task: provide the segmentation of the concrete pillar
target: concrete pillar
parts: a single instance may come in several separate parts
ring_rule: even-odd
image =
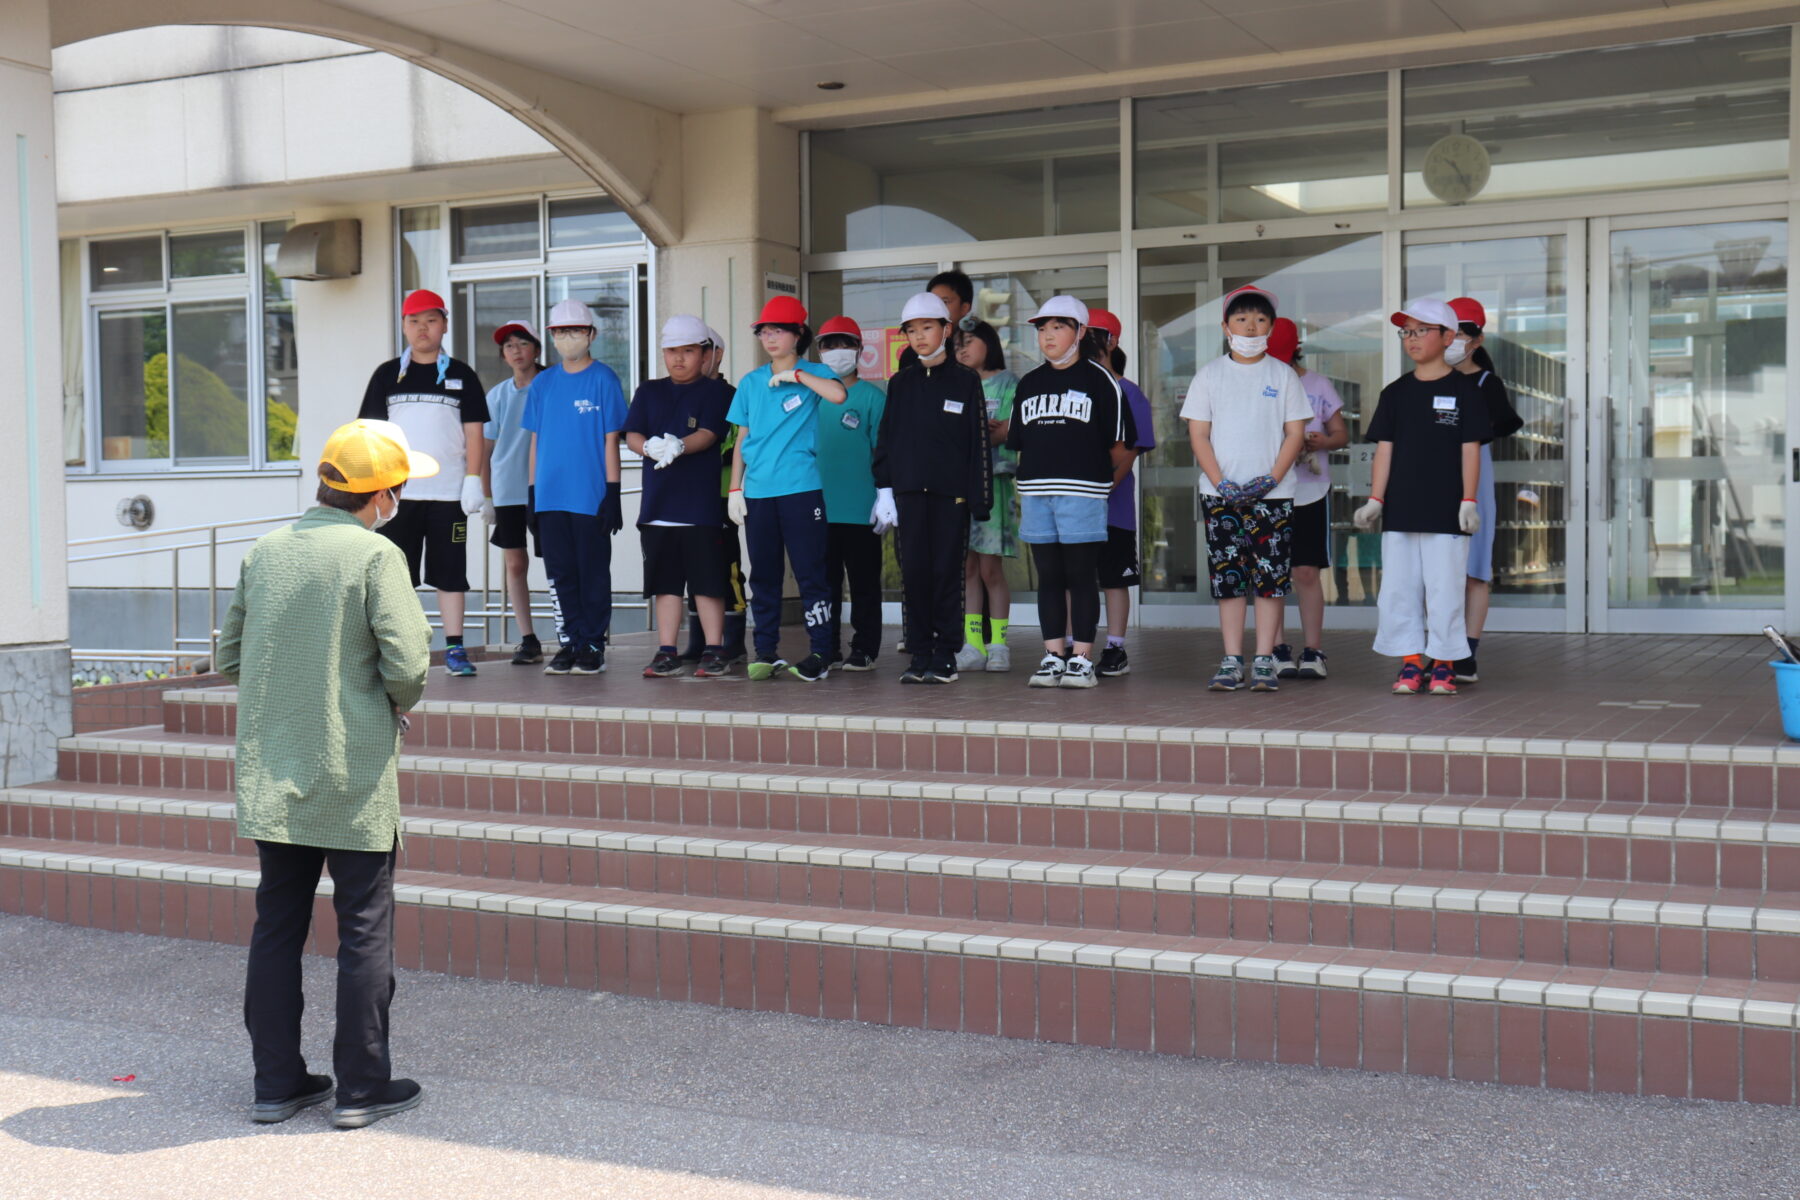
[[[681,141],[684,225],[681,240],[659,251],[658,324],[670,314],[684,312],[699,315],[727,338],[726,374],[733,380],[763,360],[748,328],[770,293],[769,279],[790,280],[798,278],[800,233],[799,132],[775,123],[765,110],[744,108],[683,116]]]
[[[0,785],[13,785],[55,777],[57,739],[72,731],[63,477],[57,217],[54,170],[48,0],[0,0],[0,426],[9,432],[0,442],[0,477],[4,482],[8,518],[0,522]]]

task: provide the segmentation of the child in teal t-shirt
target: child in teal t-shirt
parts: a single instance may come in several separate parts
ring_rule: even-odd
[[[830,632],[834,663],[851,672],[872,670],[881,646],[881,600],[882,540],[870,525],[876,494],[871,462],[886,402],[885,392],[874,383],[857,378],[863,336],[859,326],[848,317],[838,316],[823,325],[818,342],[822,364],[848,386],[848,399],[840,409],[819,414],[817,446],[828,523],[826,573],[830,595]],[[842,643],[842,611],[846,580],[851,604],[852,637],[847,658]]]

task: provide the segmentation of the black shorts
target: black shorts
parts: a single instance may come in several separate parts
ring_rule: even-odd
[[[1107,529],[1107,539],[1101,550],[1098,562],[1099,586],[1103,589],[1129,588],[1140,584],[1137,531],[1109,525]]]
[[[674,526],[640,525],[638,529],[644,564],[643,596],[648,597],[688,594],[723,599],[729,590],[723,549],[724,531],[716,526]]]
[[[1216,599],[1237,599],[1253,593],[1258,598],[1282,598],[1288,594],[1290,583],[1289,539],[1293,504],[1288,500],[1260,500],[1241,506],[1228,505],[1215,496],[1205,496],[1204,505],[1212,596]]]
[[[402,498],[395,518],[379,531],[402,549],[406,556],[414,588],[423,583],[443,592],[466,593],[469,589],[466,572],[466,553],[469,519],[457,501],[415,500]]]
[[[1290,523],[1290,566],[1297,567],[1330,568],[1330,539],[1329,496],[1312,503],[1294,506]]]
[[[529,508],[525,505],[496,506],[495,512],[496,520],[490,539],[492,545],[503,550],[526,549],[528,528],[527,515]],[[531,540],[532,550],[536,557],[542,558],[542,550],[534,534]]]

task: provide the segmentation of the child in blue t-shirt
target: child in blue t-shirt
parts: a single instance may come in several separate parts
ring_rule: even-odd
[[[567,299],[554,306],[548,328],[563,362],[533,379],[520,425],[531,434],[528,502],[546,565],[562,609],[568,642],[545,669],[547,675],[596,674],[605,670],[604,647],[611,616],[611,537],[622,528],[619,439],[627,411],[622,386],[612,369],[590,357],[590,346],[596,331],[589,308],[578,299]]]
[[[752,680],[769,680],[783,667],[805,682],[817,682],[829,674],[831,653],[829,591],[826,585],[827,523],[817,453],[818,400],[843,405],[849,390],[822,367],[801,358],[813,341],[805,308],[793,297],[775,297],[765,307],[752,329],[772,362],[747,373],[739,382],[727,419],[740,430],[728,501],[730,519],[743,526],[747,535],[756,656],[746,670]],[[810,654],[790,667],[778,654],[784,554],[793,569],[810,641]]]

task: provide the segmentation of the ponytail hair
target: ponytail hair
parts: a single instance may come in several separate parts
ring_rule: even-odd
[[[1486,348],[1482,346],[1475,349],[1471,357],[1478,367],[1492,374],[1498,379],[1500,377],[1492,359]]]

